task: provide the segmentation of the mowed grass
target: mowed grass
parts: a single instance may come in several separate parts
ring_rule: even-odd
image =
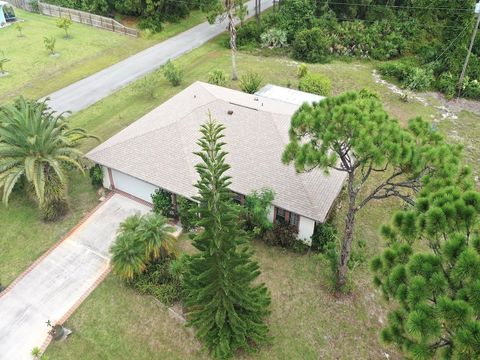
[[[393,359],[401,358],[394,349],[386,349],[378,340],[379,329],[386,320],[386,305],[373,287],[367,261],[384,246],[378,232],[380,224],[388,221],[391,215],[400,205],[396,200],[370,203],[359,215],[356,230],[356,239],[366,241],[365,254],[367,262],[358,265],[351,273],[353,286],[351,295],[336,298],[329,292],[328,265],[313,255],[294,253],[266,246],[258,241],[253,243],[262,271],[261,280],[267,284],[272,294],[272,315],[268,318],[273,339],[271,345],[263,347],[255,354],[239,354],[240,358],[257,359],[385,359],[385,352]],[[54,359],[178,359],[183,358],[202,359],[207,356],[191,333],[151,297],[139,295],[123,285],[114,275],[110,275],[74,314],[67,323],[75,332],[65,343],[52,343],[47,353]],[[185,71],[185,79],[180,87],[173,88],[158,74],[152,74],[158,86],[155,100],[150,98],[134,85],[125,88],[88,109],[72,116],[71,121],[106,139],[157,106],[194,81],[207,80],[209,71],[220,68],[230,75],[230,62],[229,51],[223,47],[220,39],[209,43],[176,61]],[[419,115],[429,118],[436,113],[436,109],[413,102],[406,103],[372,79],[373,64],[366,62],[334,62],[326,65],[310,65],[310,71],[323,73],[332,79],[335,93],[366,88],[378,92],[389,112],[404,124],[412,117]],[[297,62],[281,57],[261,57],[246,53],[238,53],[238,69],[240,76],[251,70],[262,74],[265,83],[296,87],[298,82],[296,75]],[[344,203],[340,202],[335,221],[342,231]],[[229,82],[227,86],[238,88],[238,82]],[[87,150],[95,144],[88,143],[83,149]]]
[[[70,179],[69,187],[70,211],[63,219],[53,223],[46,223],[41,220],[36,203],[28,198],[17,193],[13,193],[8,207],[0,205],[0,282],[5,286],[11,282],[32,263],[55,243],[59,240],[92,208],[98,203],[98,197],[88,178],[82,176],[78,173],[73,173]]]
[[[71,38],[65,40],[63,30],[56,27],[56,18],[45,16],[16,9],[17,17],[22,20],[23,32],[24,36],[20,37],[15,25],[0,30],[0,49],[10,61],[5,64],[5,70],[10,73],[8,77],[0,77],[0,104],[19,95],[31,98],[40,98],[113,64],[148,47],[153,45],[205,21],[205,15],[198,11],[193,11],[189,17],[177,23],[166,23],[163,31],[152,35],[135,38],[80,24],[74,22],[70,30]],[[59,56],[50,56],[44,45],[44,37],[54,36],[56,40],[56,51]]]

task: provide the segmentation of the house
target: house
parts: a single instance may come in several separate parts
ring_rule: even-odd
[[[4,1],[0,1],[0,28],[7,25],[7,22],[11,22],[16,20],[15,14],[13,8],[8,2]]]
[[[200,135],[199,129],[211,113],[213,118],[225,125],[225,149],[229,152],[225,160],[232,166],[228,173],[232,178],[231,190],[237,195],[238,201],[242,202],[245,196],[253,191],[266,187],[274,189],[275,197],[269,217],[272,222],[285,222],[297,226],[299,239],[309,243],[316,222],[324,222],[342,188],[345,177],[344,172],[332,171],[327,175],[318,169],[297,175],[293,165],[286,165],[281,162],[282,153],[289,140],[288,133],[291,117],[300,105],[288,101],[292,94],[290,89],[270,91],[265,90],[255,95],[200,82],[196,82],[88,153],[86,157],[104,168],[104,187],[126,193],[151,203],[151,194],[159,187],[173,194],[173,202],[178,195],[191,199],[197,193],[194,185],[199,179],[194,167],[200,160],[193,152],[200,150],[196,143]]]

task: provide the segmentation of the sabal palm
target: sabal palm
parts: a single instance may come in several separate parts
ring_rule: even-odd
[[[143,215],[134,215],[129,217],[120,224],[119,231],[117,238],[111,250],[112,256],[112,266],[115,272],[120,276],[126,279],[131,279],[135,276],[143,272],[150,261],[158,258],[162,255],[171,254],[175,252],[175,239],[172,234],[173,227],[169,226],[166,218],[159,214],[153,213]]]
[[[46,102],[39,102],[27,100],[22,97],[16,100],[14,104],[0,107],[0,188],[3,188],[3,202],[7,204],[12,190],[17,182],[24,177],[32,184],[40,204],[45,202],[45,187],[49,185],[49,179],[55,175],[62,184],[66,184],[66,176],[65,165],[69,163],[83,172],[80,160],[83,156],[82,152],[76,148],[80,140],[87,138],[94,137],[81,128],[70,128],[68,123],[62,114],[57,115],[47,106]]]

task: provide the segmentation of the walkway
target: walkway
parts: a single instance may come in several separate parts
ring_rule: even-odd
[[[202,45],[227,30],[225,21],[211,25],[206,22],[196,26],[184,32],[136,54],[99,72],[66,87],[48,96],[50,98],[49,105],[58,112],[72,111],[77,112],[90,106],[139,78],[157,69],[169,60],[176,58]],[[273,5],[273,0],[262,0],[261,10],[265,10]],[[250,0],[247,4],[249,11],[248,17],[254,16],[254,0]]]
[[[64,240],[54,246],[35,263],[6,290],[0,294],[0,359],[31,360],[31,351],[35,346],[42,347],[48,336],[47,320],[62,323],[104,278],[109,273],[109,248],[114,240],[119,223],[136,212],[147,213],[150,208],[120,194],[114,194],[100,205],[75,228],[67,236]]]

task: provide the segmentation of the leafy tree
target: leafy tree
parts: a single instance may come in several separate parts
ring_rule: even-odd
[[[231,58],[232,64],[232,80],[238,80],[236,65],[236,57],[237,45],[236,41],[237,31],[235,24],[235,19],[238,17],[243,17],[244,13],[243,2],[239,0],[199,0],[200,8],[203,12],[207,14],[207,20],[211,25],[217,21],[223,21],[226,17],[228,20],[227,29],[229,33],[230,37]]]
[[[13,104],[0,107],[0,186],[3,190],[3,202],[7,204],[13,188],[18,183],[24,179],[33,186],[34,190],[42,211],[48,211],[44,216],[48,221],[52,216],[51,211],[60,210],[66,210],[66,200],[67,166],[74,167],[84,172],[81,162],[83,154],[76,146],[83,140],[89,138],[96,138],[80,128],[72,128],[62,114],[56,114],[47,106],[46,101],[40,102],[27,100],[22,97],[16,100]],[[53,217],[63,215],[60,213],[55,213]]]
[[[183,79],[184,75],[183,69],[182,69],[176,64],[168,60],[165,64],[162,69],[163,69],[164,77],[170,82],[172,86],[179,86],[181,83]]]
[[[293,115],[290,131],[290,141],[283,155],[283,161],[287,163],[294,162],[297,171],[307,171],[317,167],[325,171],[334,170],[346,173],[348,201],[344,235],[337,267],[337,285],[339,289],[344,288],[350,258],[357,213],[372,200],[378,200],[396,196],[409,204],[414,204],[414,196],[422,187],[422,179],[432,186],[442,179],[446,181],[458,171],[459,147],[446,145],[442,136],[420,118],[410,120],[408,129],[402,128],[396,119],[391,119],[385,111],[377,96],[367,91],[356,93],[352,92],[329,98],[313,105],[305,104]],[[364,186],[371,179],[370,190]]]
[[[200,219],[197,224],[205,230],[193,238],[193,245],[200,251],[191,257],[185,277],[185,303],[188,314],[189,324],[196,328],[198,336],[212,352],[216,358],[229,358],[238,349],[250,349],[255,345],[263,343],[267,340],[268,328],[264,321],[269,312],[270,296],[265,284],[254,284],[260,273],[258,264],[251,259],[253,253],[248,244],[246,235],[238,223],[239,211],[238,207],[234,206],[229,188],[230,178],[226,173],[230,167],[225,162],[226,153],[223,149],[222,134],[223,126],[211,119],[201,127],[202,138],[198,141],[201,151],[196,153],[203,161],[195,167],[200,177],[196,186],[200,194],[196,199],[199,203],[198,212]]]
[[[45,35],[44,40],[44,45],[47,51],[49,51],[50,55],[54,55],[55,53],[56,43],[56,39],[54,36],[46,37]]]
[[[256,234],[262,234],[266,231],[272,229],[273,225],[268,218],[271,206],[275,196],[274,191],[268,188],[265,188],[258,191],[255,191],[245,197],[244,210],[245,223],[247,230],[252,230]]]
[[[145,270],[149,262],[175,253],[175,239],[172,235],[173,228],[168,223],[166,218],[159,214],[153,213],[142,215],[134,215],[126,219],[120,226],[117,238],[111,250],[112,254],[112,264],[114,272],[123,278],[127,279],[131,279]]]
[[[70,36],[68,32],[73,23],[71,19],[63,17],[61,17],[57,19],[56,24],[57,27],[64,30],[65,34],[65,38],[68,39]]]
[[[381,288],[384,295],[395,307],[388,315],[388,323],[381,333],[382,340],[388,343],[392,343],[402,350],[407,358],[422,359],[480,359],[480,238],[479,234],[480,212],[480,192],[454,186],[447,186],[435,191],[426,191],[419,197],[415,208],[396,213],[391,224],[381,229],[388,242],[388,246],[381,255],[375,258],[371,265],[375,274],[374,283]]]

